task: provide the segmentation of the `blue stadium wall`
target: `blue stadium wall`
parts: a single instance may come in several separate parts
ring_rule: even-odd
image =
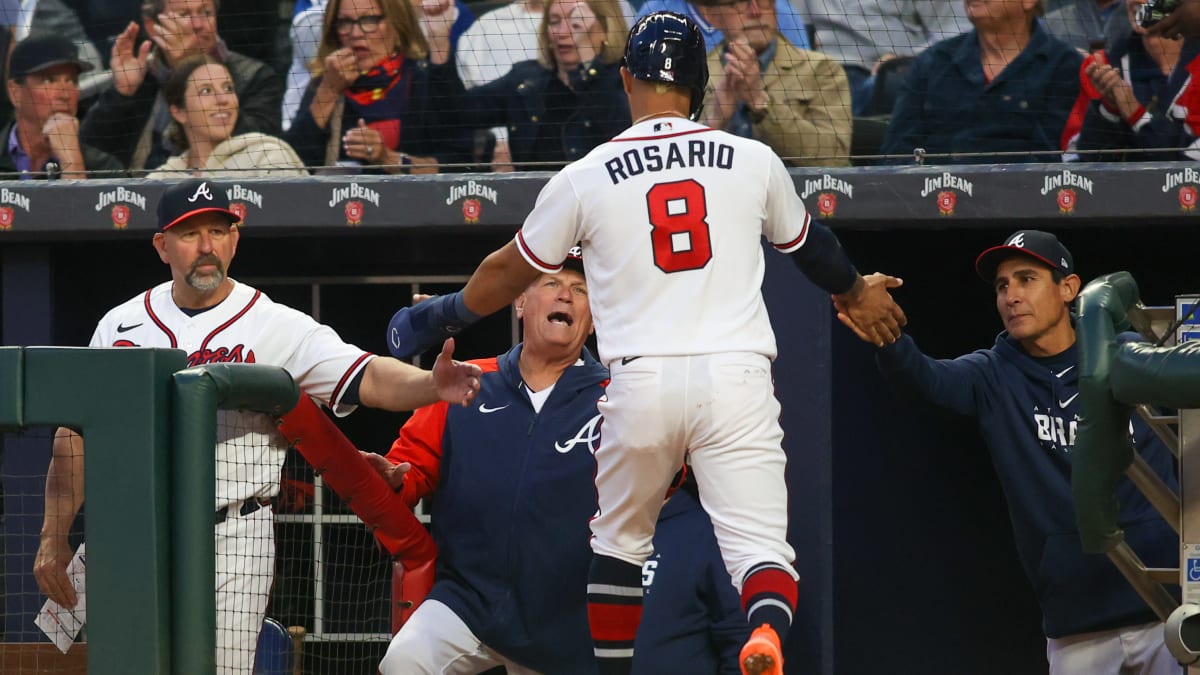
[[[876,372],[871,350],[838,324],[825,297],[782,256],[769,253],[765,293],[781,349],[775,372],[789,457],[791,536],[802,578],[800,614],[788,645],[788,673],[856,674],[880,670],[913,675],[1003,674],[1045,671],[1044,646],[1037,603],[1017,563],[1004,502],[986,451],[970,423],[894,393]],[[1176,293],[1195,292],[1200,233],[1193,211],[1200,174],[1185,164],[1106,165],[873,169],[795,172],[796,182],[811,212],[835,229],[863,272],[886,271],[906,279],[896,295],[910,317],[909,331],[929,354],[947,357],[990,345],[1000,328],[990,289],[973,274],[974,255],[1019,227],[1051,229],[1071,248],[1084,278],[1119,269],[1132,271],[1148,304],[1170,304]],[[490,251],[511,237],[546,176],[454,176],[402,181],[350,177],[287,182],[241,181],[234,196],[248,211],[233,275],[238,278],[467,274]],[[4,345],[85,345],[96,322],[108,308],[169,276],[149,246],[159,183],[102,181],[75,185],[0,184],[0,336]],[[3,627],[8,641],[33,639],[30,566],[40,523],[40,499],[13,502],[15,494],[39,495],[42,487],[36,478],[5,487],[6,602]],[[322,304],[322,317],[350,340],[380,352],[386,319],[402,299],[383,289],[347,286]],[[347,434],[363,447],[386,448],[396,427],[396,418],[363,410],[350,418]],[[10,441],[3,456],[5,476],[44,475],[49,449]],[[463,341],[463,356],[483,356],[504,347],[508,328],[504,320],[490,320]],[[307,290],[268,289],[276,299],[307,309]]]

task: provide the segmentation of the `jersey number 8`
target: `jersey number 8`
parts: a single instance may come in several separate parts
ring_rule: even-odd
[[[691,179],[657,184],[650,189],[646,196],[655,266],[667,273],[699,269],[706,266],[712,256],[709,227],[706,221],[707,213],[705,189],[701,184]]]

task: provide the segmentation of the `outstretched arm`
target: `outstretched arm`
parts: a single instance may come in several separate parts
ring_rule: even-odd
[[[359,391],[360,402],[367,406],[395,411],[413,410],[442,400],[450,403],[468,405],[479,389],[480,368],[474,364],[458,362],[452,359],[454,342],[452,338],[446,340],[432,370],[427,371],[397,359],[382,357],[374,358],[367,366]]]
[[[76,431],[60,427],[55,433],[45,492],[45,514],[34,566],[34,574],[39,588],[47,597],[65,607],[75,607],[77,600],[74,588],[65,572],[73,554],[68,541],[68,534],[83,500],[84,492],[84,470],[83,439]]]
[[[462,292],[465,303],[469,310],[481,316],[489,315],[509,305],[539,276],[540,272],[530,265],[520,253],[514,240],[491,254],[480,264]]]

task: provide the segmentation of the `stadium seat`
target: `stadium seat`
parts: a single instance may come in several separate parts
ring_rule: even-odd
[[[867,117],[883,115],[890,115],[900,91],[900,87],[915,57],[907,56],[898,56],[880,64],[875,74],[875,81],[871,103],[863,116]]]

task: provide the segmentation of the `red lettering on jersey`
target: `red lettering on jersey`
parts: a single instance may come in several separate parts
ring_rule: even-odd
[[[130,340],[126,340],[118,340],[113,343],[112,346],[117,347],[136,347],[140,346]]]
[[[245,350],[244,344],[239,344],[233,348],[220,347],[214,350],[202,347],[188,356],[188,366],[194,366],[215,363],[255,363],[256,361],[252,350]]]

